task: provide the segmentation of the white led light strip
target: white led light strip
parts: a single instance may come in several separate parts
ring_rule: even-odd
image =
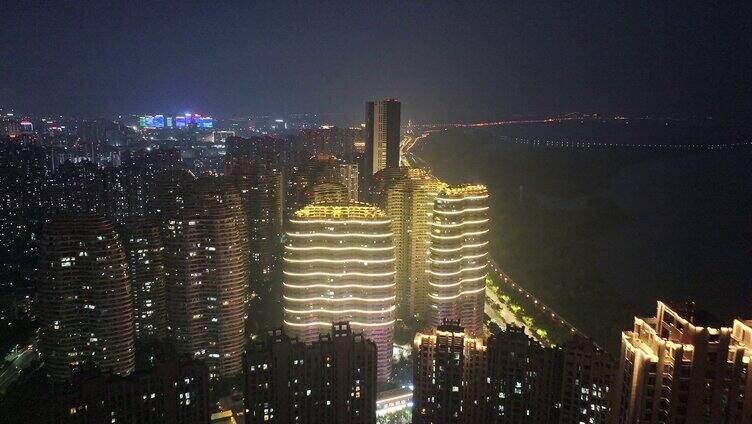
[[[339,289],[350,288],[358,288],[375,289],[395,287],[396,283],[387,284],[383,285],[373,285],[351,284],[334,285],[328,284],[297,285],[285,283],[282,284],[286,287],[298,289],[321,288]]]
[[[473,196],[466,196],[459,198],[445,198],[437,197],[436,199],[437,201],[452,202],[458,202],[466,200],[471,200],[484,199],[489,197],[489,195],[477,195]]]
[[[486,241],[485,242],[474,244],[468,244],[455,248],[439,248],[431,246],[430,249],[437,252],[453,252],[460,251],[460,250],[473,248],[482,247],[488,244],[490,242]]]
[[[330,314],[347,314],[351,313],[356,314],[380,314],[392,312],[396,309],[396,306],[391,306],[389,309],[375,311],[369,310],[352,309],[340,310],[319,309],[305,310],[295,310],[287,308],[284,308],[284,311],[289,313],[296,314],[313,314],[317,313]]]
[[[361,298],[357,297],[335,298],[318,297],[302,298],[296,298],[287,296],[283,296],[284,299],[289,301],[296,302],[314,302],[318,301],[331,302],[346,302],[350,301],[359,302],[383,302],[395,300],[397,296],[393,296],[381,298]]]
[[[434,263],[444,264],[447,263],[454,263],[463,261],[463,260],[480,258],[486,256],[487,256],[487,252],[483,252],[485,253],[474,255],[469,255],[463,256],[457,259],[449,259],[445,260],[431,259],[430,261]]]
[[[467,225],[483,224],[489,221],[489,219],[483,219],[481,220],[472,220],[466,221],[462,223],[456,224],[446,224],[435,222],[430,222],[429,224],[436,227],[445,228],[452,228],[461,227]]]
[[[431,270],[427,270],[426,272],[433,275],[440,276],[449,276],[458,275],[464,272],[468,272],[473,271],[484,269],[487,265],[488,264],[483,264],[483,265],[475,267],[467,268],[463,268],[457,271],[453,272],[436,272]]]
[[[393,250],[396,248],[394,246],[382,247],[329,247],[321,246],[301,247],[297,247],[286,245],[285,244],[285,248],[290,250],[309,251],[315,250],[334,251],[348,251],[352,250],[359,251],[384,251]]]
[[[458,298],[462,296],[472,294],[476,294],[480,292],[485,290],[485,287],[482,287],[482,288],[475,290],[464,291],[457,294],[458,295],[443,297],[445,296],[438,296],[431,294],[429,294],[430,297],[434,299],[441,300],[450,300]]]
[[[353,237],[366,238],[384,238],[393,236],[393,233],[379,233],[375,234],[359,233],[292,233],[288,232],[287,235],[291,237],[318,237],[341,238]]]
[[[320,272],[298,273],[283,271],[284,275],[305,277],[308,276],[323,276],[342,277],[353,276],[374,277],[392,276],[397,272],[394,271],[382,273],[370,273],[350,272],[336,273]]]
[[[298,263],[315,263],[319,262],[328,263],[387,263],[394,262],[397,258],[383,259],[354,259],[356,258],[348,259],[333,260],[327,259],[296,259],[284,258],[285,262]]]
[[[436,287],[444,288],[451,287],[455,287],[460,285],[464,283],[480,281],[480,280],[484,280],[487,276],[487,274],[485,274],[485,275],[478,277],[466,279],[463,279],[456,283],[446,284],[439,284],[433,283],[429,281],[429,285]]]
[[[379,225],[390,224],[391,220],[381,220],[377,221],[363,220],[292,220],[292,219],[288,222],[299,224],[356,224],[375,225]]]
[[[291,326],[296,327],[304,327],[321,326],[330,327],[334,324],[331,322],[320,322],[320,321],[308,323],[295,323],[289,322],[285,320],[284,323]],[[392,320],[387,322],[381,323],[363,323],[352,321],[348,322],[352,326],[373,327],[388,326],[393,325],[397,320]]]
[[[465,213],[470,212],[475,212],[484,211],[489,209],[489,207],[481,207],[477,208],[468,208],[456,211],[445,211],[434,209],[434,214],[452,215],[456,215]]]
[[[443,236],[432,234],[431,235],[432,238],[439,239],[457,239],[465,237],[485,234],[489,232],[488,228],[485,230],[473,232],[468,232],[457,235],[451,236]]]

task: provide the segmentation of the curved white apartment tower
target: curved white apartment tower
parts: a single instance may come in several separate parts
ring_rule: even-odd
[[[333,322],[348,321],[354,330],[361,331],[376,344],[378,353],[377,372],[379,382],[389,381],[391,374],[391,360],[395,314],[395,292],[394,245],[388,217],[380,208],[364,203],[346,202],[342,203],[318,203],[307,206],[296,212],[290,223],[284,255],[284,321],[287,334],[307,343],[317,341],[320,333],[328,331]]]
[[[489,229],[488,206],[488,193],[486,187],[481,185],[460,185],[446,187],[440,191],[435,201],[430,231],[429,263],[428,267],[429,297],[432,309],[433,325],[438,326],[446,320],[458,320],[468,333],[478,336],[483,336],[483,326],[485,291],[485,282],[488,264],[488,237]]]

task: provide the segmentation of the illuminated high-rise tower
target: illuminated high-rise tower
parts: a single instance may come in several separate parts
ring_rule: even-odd
[[[445,185],[420,168],[406,168],[402,177],[388,188],[386,198],[386,211],[391,220],[391,227],[394,234],[398,314],[399,318],[421,318],[426,319],[429,315],[427,262],[428,258],[429,224],[432,220],[434,201],[440,189]]]
[[[164,249],[161,238],[159,226],[142,217],[130,217],[127,221],[122,230],[123,243],[129,266],[129,276],[133,290],[134,306],[134,322],[136,338],[164,338],[167,334],[167,314],[165,284]]]
[[[385,168],[397,168],[399,164],[400,144],[400,125],[401,103],[395,99],[388,99],[380,101],[371,101],[366,103],[366,110],[365,117],[366,131],[365,138],[366,142],[364,156],[361,182],[364,186],[364,192],[369,194],[370,182],[372,175]]]
[[[435,201],[430,230],[430,247],[428,275],[429,291],[434,325],[438,326],[446,319],[458,320],[468,333],[482,337],[485,294],[485,280],[487,276],[488,256],[488,193],[486,187],[479,185],[446,186],[439,193]]]
[[[608,423],[651,423],[655,422],[714,423],[745,423],[752,415],[752,386],[749,381],[752,370],[752,320],[734,320],[731,326],[721,326],[711,317],[694,309],[694,304],[672,305],[658,301],[655,317],[635,318],[633,331],[623,331],[618,370],[614,379],[613,392],[615,403]]]
[[[128,375],[134,368],[133,302],[126,257],[118,235],[110,221],[97,214],[82,213],[75,216],[65,215],[53,217],[45,228],[40,251],[41,255],[39,290],[40,342],[42,357],[52,378],[59,381],[70,379],[72,375],[90,364],[100,370],[121,375]]]
[[[394,249],[389,219],[383,211],[368,204],[352,202],[339,204],[313,204],[299,210],[290,221],[284,258],[284,311],[286,332],[306,342],[314,342],[333,322],[348,321],[353,328],[375,342],[378,350],[378,381],[383,382],[389,380],[391,372],[391,358],[395,311]]]

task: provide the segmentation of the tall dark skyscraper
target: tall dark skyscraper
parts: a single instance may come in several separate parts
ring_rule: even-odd
[[[231,182],[223,178],[206,177],[196,181],[185,196],[185,209],[175,217],[166,221],[164,230],[165,234],[168,306],[172,334],[179,352],[207,360],[212,378],[235,376],[242,370],[241,357],[245,340],[245,317],[248,298],[248,232],[240,195]]]
[[[121,230],[123,243],[129,266],[129,276],[133,292],[135,336],[140,339],[153,338],[161,339],[167,336],[167,314],[165,284],[164,248],[161,238],[159,226],[143,217],[130,217]]]
[[[56,380],[67,380],[76,372],[91,364],[99,370],[125,376],[134,370],[134,339],[132,290],[128,275],[127,260],[118,234],[111,223],[101,215],[80,213],[55,217],[46,226],[42,243],[39,288],[40,344],[42,357],[52,378]]]
[[[463,328],[456,322],[447,322],[427,332],[416,334],[414,344],[414,383],[415,387],[413,415],[413,423],[420,424],[465,423],[478,423],[483,422],[485,410],[484,388],[486,384],[486,347],[483,340],[466,335]]]
[[[395,168],[399,167],[400,143],[400,135],[401,103],[395,99],[388,99],[380,101],[370,101],[366,103],[365,124],[366,122],[365,148],[361,178],[362,193],[369,193],[371,179],[375,173],[385,168]]]
[[[281,330],[270,331],[266,337],[257,339],[247,350],[244,363],[245,381],[245,422],[251,424],[260,423],[343,423],[358,424],[375,423],[376,389],[376,345],[362,334],[353,333],[346,322],[332,323],[331,333],[319,335],[315,342],[307,344],[295,338],[290,338]]]

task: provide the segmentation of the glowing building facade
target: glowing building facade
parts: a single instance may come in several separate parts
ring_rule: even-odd
[[[394,247],[389,220],[383,210],[367,204],[351,202],[340,204],[313,204],[299,210],[290,221],[284,257],[284,321],[287,334],[298,337],[301,341],[312,342],[335,321],[348,321],[353,328],[375,342],[378,350],[378,381],[383,382],[390,379],[393,332],[395,317]]]
[[[428,269],[429,299],[432,309],[433,325],[438,326],[445,320],[458,320],[468,333],[479,336],[483,335],[484,301],[488,262],[488,234],[489,230],[488,207],[488,193],[485,187],[481,185],[447,186],[441,190],[435,200],[430,228],[429,265]]]
[[[68,380],[87,365],[92,365],[100,370],[126,376],[134,370],[134,345],[132,293],[126,257],[118,234],[109,220],[100,215],[84,213],[75,216],[67,215],[52,218],[45,228],[40,251],[41,255],[39,291],[40,343],[42,357],[52,378],[59,381]]]
[[[716,326],[689,308],[671,306],[658,301],[656,316],[649,318],[635,318],[633,331],[623,331],[620,361],[614,385],[616,402],[611,417],[611,423],[646,423],[661,422],[684,423],[747,423],[752,419],[752,385],[750,364],[752,355],[752,321],[734,320],[732,327]]]
[[[420,168],[406,168],[403,175],[387,191],[385,210],[390,218],[395,247],[398,317],[405,319],[419,318],[424,319],[429,318],[428,285],[428,276],[426,272],[428,260],[429,224],[432,220],[434,201],[440,189],[445,185]]]

